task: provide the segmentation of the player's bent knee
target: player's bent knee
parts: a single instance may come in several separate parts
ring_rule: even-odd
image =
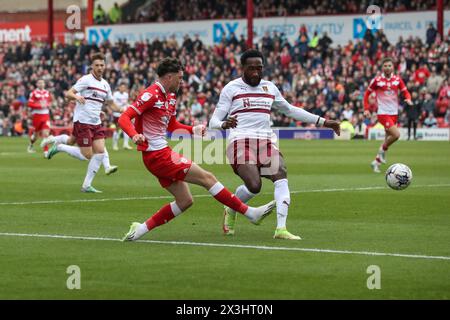
[[[213,185],[218,181],[217,179],[211,172],[205,171],[203,177],[203,178],[205,185]]]
[[[246,186],[249,191],[254,194],[258,194],[261,190],[262,186],[262,184],[259,180],[259,182],[254,182],[246,183]]]

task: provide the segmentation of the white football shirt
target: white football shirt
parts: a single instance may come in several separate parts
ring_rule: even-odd
[[[237,128],[231,129],[228,138],[230,143],[235,140],[248,138],[257,139],[271,139],[274,144],[276,141],[276,136],[271,128],[271,107],[285,114],[309,123],[317,123],[321,118],[302,109],[293,106],[288,103],[281,94],[277,87],[271,81],[262,80],[258,86],[253,87],[245,83],[241,77],[230,82],[223,88],[214,114],[227,115],[232,116],[237,115]],[[210,127],[215,127],[213,126],[210,121]]]
[[[129,104],[129,94],[126,92],[121,93],[120,91],[116,91],[113,95],[113,100],[116,105],[120,108],[124,107],[126,108]],[[113,112],[113,116],[116,117],[120,117],[121,113],[119,112]]]
[[[103,78],[100,80],[95,78],[91,73],[80,78],[73,87],[79,94],[85,98],[86,102],[85,104],[80,104],[77,100],[74,112],[73,122],[78,122],[86,124],[96,125],[101,124],[100,114],[103,106],[106,101],[112,100],[112,94],[111,89],[107,81]]]

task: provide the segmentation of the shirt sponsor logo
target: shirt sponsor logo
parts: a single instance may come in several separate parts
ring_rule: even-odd
[[[149,100],[150,100],[150,99],[152,96],[152,94],[148,92],[146,92],[142,94],[141,99],[141,100],[145,102]]]

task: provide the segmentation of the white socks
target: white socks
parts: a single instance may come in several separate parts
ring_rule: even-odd
[[[114,131],[112,138],[113,146],[117,146],[118,145],[119,137],[120,136],[118,132],[116,131]]]
[[[90,160],[89,163],[86,176],[85,179],[83,183],[83,188],[87,188],[91,185],[94,178],[96,174],[102,163],[103,157],[104,159],[104,155],[103,153],[101,154],[94,154]]]
[[[61,134],[63,135],[56,136],[53,138],[55,143],[58,144],[67,144],[69,137],[69,136],[65,134]]]
[[[252,193],[251,193],[245,185],[244,183],[243,185],[241,185],[236,189],[235,194],[243,203],[246,203],[255,196],[257,195]],[[236,213],[233,209],[229,208],[228,212],[232,214],[234,214]]]
[[[108,169],[111,167],[109,156],[109,154],[105,146],[104,151],[104,156],[102,162],[103,165],[106,171]]]
[[[80,149],[79,147],[71,146],[64,144],[57,144],[57,146],[56,147],[58,151],[64,152],[77,159],[83,161],[88,159],[82,154]]]
[[[129,145],[129,137],[124,131],[123,136],[124,140],[123,145],[124,147],[128,147]]]
[[[281,228],[286,227],[286,222],[288,213],[288,209],[290,204],[290,194],[288,184],[288,179],[281,179],[274,182],[274,195],[276,203],[277,213],[277,228]]]

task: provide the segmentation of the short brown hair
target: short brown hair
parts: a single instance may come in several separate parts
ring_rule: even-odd
[[[183,70],[184,68],[181,62],[176,58],[164,58],[164,59],[160,61],[157,67],[156,71],[159,77],[161,77],[169,73],[176,73]]]
[[[390,62],[394,65],[395,64],[393,58],[389,57],[386,57],[382,59],[381,64],[383,67],[384,63],[389,62]]]
[[[92,63],[96,60],[103,60],[104,62],[105,58],[105,57],[103,53],[99,52],[92,54],[91,59],[91,63]]]

